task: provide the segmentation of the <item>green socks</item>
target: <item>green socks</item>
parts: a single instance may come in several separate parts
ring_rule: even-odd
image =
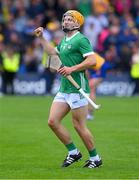
[[[71,151],[77,149],[75,145],[72,143],[65,145],[67,147],[68,151]]]
[[[92,149],[94,150],[89,151],[90,159],[92,161],[99,161],[101,159],[97,153],[96,149]]]
[[[69,154],[77,154],[78,152],[78,151],[75,145],[73,144],[75,143],[69,143],[71,144],[67,144],[65,145],[68,150]],[[95,148],[93,150],[89,151],[90,159],[91,160],[98,160],[99,158],[99,157]]]
[[[97,155],[96,149],[94,149],[90,151],[89,152],[90,157],[93,157]]]

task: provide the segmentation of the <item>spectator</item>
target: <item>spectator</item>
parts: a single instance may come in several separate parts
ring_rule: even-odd
[[[111,2],[115,9],[115,13],[117,13],[120,17],[123,13],[128,12],[129,12],[131,8],[132,1],[130,0],[111,0]]]
[[[135,88],[133,94],[135,95],[139,95],[139,42],[138,44],[136,43],[133,47],[132,49],[133,53],[131,61],[131,75],[132,79],[135,84]]]
[[[90,42],[94,49],[96,49],[98,40],[98,37],[101,32],[103,29],[103,28],[108,26],[108,21],[106,17],[104,15],[96,14],[95,15],[91,14],[91,15],[86,17],[85,24],[83,29],[83,33],[87,36],[90,41]]]
[[[27,45],[25,50],[25,54],[23,56],[23,62],[25,66],[25,69],[27,73],[37,73],[38,71],[38,61],[36,55],[35,57],[34,48],[32,45],[32,44],[28,45]]]
[[[42,14],[46,13],[45,12],[45,9],[44,4],[42,0],[31,0],[31,1],[27,9],[27,14],[28,14],[30,18],[34,18],[39,15]]]
[[[120,43],[119,39],[120,27],[119,26],[111,25],[109,29],[109,37],[108,35],[103,44],[103,46],[105,49],[104,48],[105,51],[108,50],[108,49],[110,45],[114,45],[116,47],[117,51],[118,51]]]
[[[14,85],[13,87],[14,80],[16,76],[16,74],[19,68],[20,62],[20,54],[14,51],[14,50],[11,45],[7,45],[5,49],[6,50],[2,52],[1,60],[2,62],[1,61],[2,71],[2,93],[5,94],[14,94]]]

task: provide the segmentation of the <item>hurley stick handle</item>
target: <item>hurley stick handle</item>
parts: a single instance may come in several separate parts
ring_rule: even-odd
[[[69,75],[65,77],[79,90],[80,88],[80,87],[72,77],[73,76]]]

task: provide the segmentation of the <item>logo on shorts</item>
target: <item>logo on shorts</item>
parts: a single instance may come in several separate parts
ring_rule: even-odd
[[[71,102],[74,104],[78,103],[78,101],[73,101],[75,102]]]

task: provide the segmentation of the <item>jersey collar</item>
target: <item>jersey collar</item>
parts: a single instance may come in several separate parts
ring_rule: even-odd
[[[70,37],[65,37],[65,41],[69,41],[70,40],[80,32],[78,31]]]

